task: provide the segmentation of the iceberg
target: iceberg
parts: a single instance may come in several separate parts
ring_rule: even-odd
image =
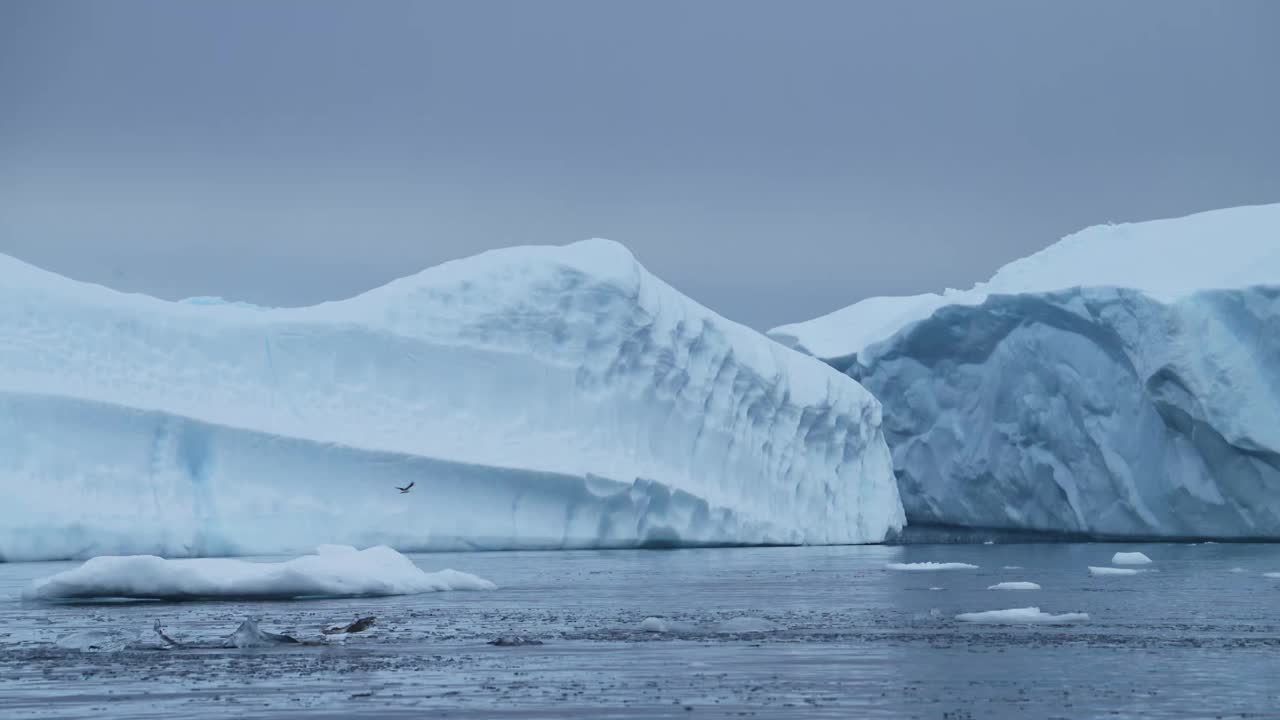
[[[405,595],[452,590],[493,590],[496,584],[470,574],[448,569],[432,573],[421,570],[409,558],[384,545],[360,551],[348,546],[320,546],[317,553],[280,562],[255,562],[225,558],[167,559],[154,556],[103,556],[92,558],[80,566],[33,582],[23,593],[24,600],[99,599],[114,598],[180,600],[211,599],[289,599],[303,597],[355,597]],[[249,636],[257,632],[256,624],[241,627]]]
[[[910,524],[1020,530],[1098,537],[1280,538],[1280,337],[1280,204],[1211,211],[1182,218],[1089,228],[1007,266],[971,289],[899,298],[872,298],[818,319],[772,330],[772,337],[820,358],[863,383],[885,406],[885,428],[907,517]]]
[[[646,271],[622,245],[593,239],[562,247],[516,247],[445,263],[349,299],[300,308],[264,308],[207,297],[171,302],[77,282],[0,255],[0,483],[8,497],[0,512],[0,560],[81,559],[98,555],[212,556],[301,553],[322,544],[387,545],[401,551],[694,545],[867,543],[881,541],[905,523],[877,401],[864,388],[823,364],[705,309]]]

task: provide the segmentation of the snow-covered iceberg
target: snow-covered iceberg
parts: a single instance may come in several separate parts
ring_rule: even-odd
[[[909,522],[1112,536],[1280,538],[1280,204],[1213,211],[1177,219],[1089,228],[999,270],[992,279],[969,290],[900,298],[874,298],[809,322],[777,328],[770,335],[825,360],[866,385],[885,406],[885,426]]]
[[[253,562],[226,558],[166,559],[154,556],[103,556],[92,558],[80,566],[33,582],[23,593],[23,598],[44,600],[102,598],[123,598],[179,600],[226,598],[245,599],[286,599],[302,597],[343,597],[405,595],[452,590],[490,590],[496,587],[492,582],[470,574],[448,569],[427,574],[403,555],[384,545],[360,551],[348,546],[321,546],[317,553],[280,562]]]
[[[681,544],[850,543],[879,541],[904,522],[876,402],[863,388],[817,361],[708,311],[647,272],[623,246],[595,239],[563,247],[513,247],[438,266],[349,299],[302,308],[263,308],[205,298],[177,303],[73,281],[0,255],[0,488],[0,559],[44,559],[134,554],[168,556],[297,553],[321,544],[388,545],[400,550],[588,547]],[[417,483],[408,495],[393,488]]]

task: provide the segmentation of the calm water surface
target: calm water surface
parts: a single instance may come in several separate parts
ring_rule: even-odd
[[[1262,576],[1280,570],[1280,545],[1179,545],[1023,544],[999,545],[446,554],[414,556],[427,571],[451,566],[496,581],[500,590],[371,599],[253,602],[39,604],[17,599],[26,583],[76,563],[0,564],[0,717],[288,717],[330,714],[335,717],[590,718],[689,717],[969,718],[1280,717],[1280,580]],[[157,650],[151,628],[156,619],[181,640],[215,644],[247,615],[259,616],[263,629],[314,637],[320,627],[358,615],[377,615],[377,627],[340,645]],[[1088,612],[1089,621],[1065,626],[983,626],[955,621],[959,613],[1029,606],[1053,613]],[[1089,577],[1088,565],[1107,565],[1116,550],[1142,550],[1155,561],[1150,571],[1133,577]],[[886,562],[970,562],[980,569],[927,572],[888,571]],[[537,638],[539,646],[493,647],[485,642],[508,633]],[[985,588],[1000,581],[1036,581],[1040,591],[992,591]],[[640,623],[651,615],[675,622],[675,633],[644,632]]]

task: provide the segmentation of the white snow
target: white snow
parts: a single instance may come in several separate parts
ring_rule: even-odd
[[[490,590],[496,587],[492,582],[466,573],[450,570],[426,573],[392,548],[381,546],[360,550],[343,546],[321,546],[315,554],[280,562],[254,562],[232,559],[165,559],[153,556],[94,557],[77,567],[34,582],[22,593],[25,599],[132,598],[177,600],[221,598],[252,599],[282,599],[317,596],[330,597],[403,595],[452,590]]]
[[[900,571],[931,571],[954,570],[976,569],[980,566],[965,563],[953,562],[918,562],[916,563],[890,563],[886,564],[886,569]]]
[[[1055,615],[1041,611],[1038,607],[1026,607],[1010,609],[968,613],[963,613],[956,616],[957,620],[967,622],[987,624],[1068,624],[1088,621],[1091,617],[1086,613],[1067,613]]]
[[[1041,586],[1035,582],[1017,581],[1011,581],[1007,582],[1002,582],[988,587],[988,590],[1040,590]]]
[[[1182,218],[1089,228],[1006,266],[970,290],[899,298],[873,298],[812,321],[772,330],[774,338],[819,356],[863,383],[885,404],[885,426],[908,519],[911,523],[1117,536],[1223,537],[1280,537],[1280,424],[1274,421],[1280,402],[1280,331],[1280,204],[1213,211]]]
[[[1116,552],[1111,561],[1113,565],[1144,565],[1152,562],[1148,556],[1141,552]]]
[[[1088,566],[1089,573],[1093,576],[1130,576],[1145,572],[1147,570],[1128,568],[1114,568],[1110,567]]]
[[[863,388],[828,367],[706,309],[647,272],[623,246],[596,239],[562,247],[516,247],[443,264],[349,299],[301,308],[265,308],[204,298],[175,303],[73,281],[0,255],[0,470],[9,500],[0,511],[0,559],[29,560],[146,553],[169,557],[298,553],[322,543],[386,544],[401,550],[594,547],[738,543],[876,543],[904,523],[877,401]],[[392,489],[416,481],[407,496]]]

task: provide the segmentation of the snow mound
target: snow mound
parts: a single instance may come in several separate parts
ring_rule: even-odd
[[[452,569],[426,573],[392,548],[380,546],[362,550],[339,546],[322,546],[317,553],[281,562],[253,562],[231,559],[188,559],[168,560],[153,556],[94,557],[78,567],[32,583],[22,594],[25,599],[47,600],[101,598],[123,598],[181,600],[224,598],[247,599],[285,599],[301,597],[343,597],[403,595],[452,590],[495,590],[493,582]]]
[[[1145,572],[1147,571],[1142,569],[1089,566],[1089,573],[1093,576],[1130,576]]]
[[[1000,269],[990,280],[967,290],[900,298],[873,298],[813,321],[774,329],[774,338],[820,357],[868,387],[885,406],[886,431],[909,523],[1123,537],[1277,538],[1280,528],[1280,424],[1273,420],[1280,401],[1280,331],[1280,204],[1213,211],[1176,219],[1090,228]]]
[[[1010,609],[958,614],[955,619],[965,622],[988,624],[1069,624],[1088,621],[1091,617],[1086,613],[1067,613],[1055,615],[1043,612],[1037,607],[1027,607]]]
[[[979,566],[965,563],[951,562],[940,563],[938,562],[919,562],[917,563],[889,563],[885,566],[887,570],[904,571],[930,571],[957,570],[978,569]]]
[[[1035,582],[1015,581],[1009,582],[1002,582],[988,587],[988,590],[1040,590],[1041,586]]]
[[[1148,556],[1141,552],[1118,552],[1113,555],[1111,562],[1115,565],[1144,565],[1152,562]]]
[[[714,314],[646,271],[623,246],[594,239],[562,247],[512,247],[441,265],[349,299],[301,308],[260,308],[205,297],[176,303],[69,280],[0,254],[0,472],[10,499],[0,511],[0,561],[140,554],[181,557],[300,553],[325,542],[425,550],[879,542],[904,523],[877,401],[863,388],[822,363]],[[392,488],[417,482],[406,496]]]

